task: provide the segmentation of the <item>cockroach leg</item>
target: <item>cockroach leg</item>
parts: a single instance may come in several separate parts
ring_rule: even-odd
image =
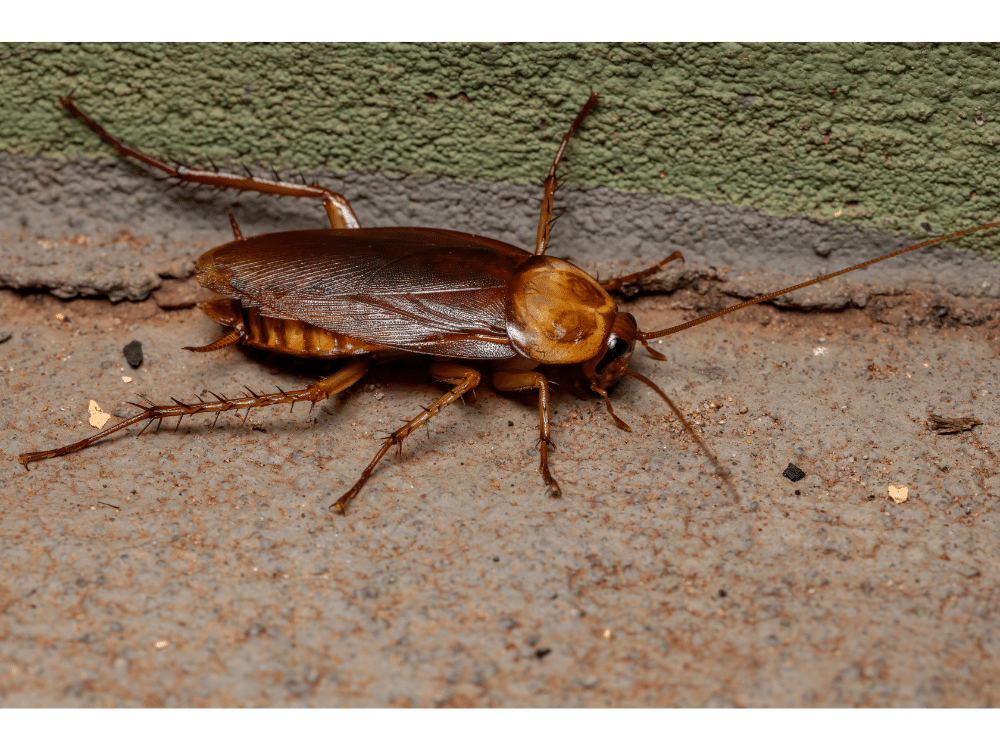
[[[645,347],[652,358],[658,360],[662,361],[666,360],[666,356],[654,349],[649,345],[648,341],[644,339],[640,339],[640,341],[644,347]]]
[[[212,319],[232,329],[214,342],[204,346],[196,347],[188,346],[183,349],[196,352],[210,352],[240,343],[246,343],[248,338],[246,326],[241,313],[241,309],[238,301],[226,298],[217,298],[199,303],[199,307]]]
[[[666,265],[671,262],[678,259],[684,262],[683,256],[679,251],[675,251],[664,260],[647,269],[629,275],[612,278],[599,282],[606,291],[614,291],[619,289],[626,284],[633,283],[647,277],[653,275]]]
[[[466,392],[477,386],[481,378],[480,373],[470,367],[453,362],[441,362],[431,365],[430,374],[440,381],[455,385],[452,389],[388,437],[374,457],[363,471],[360,479],[331,505],[329,509],[344,515],[349,503],[358,493],[367,481],[377,465],[392,446],[401,444],[402,440],[420,426],[426,423],[446,406],[457,400]]]
[[[257,395],[234,398],[223,398],[217,401],[189,405],[174,399],[175,403],[170,405],[151,405],[143,408],[141,413],[108,427],[85,439],[57,449],[21,454],[18,458],[19,462],[27,468],[30,463],[67,454],[88,447],[108,436],[138,423],[147,422],[140,434],[154,421],[158,421],[158,428],[164,419],[202,413],[220,412],[268,406],[297,401],[308,401],[315,402],[329,398],[356,383],[368,370],[370,356],[351,360],[336,373],[302,390],[268,394],[263,392]]]
[[[210,170],[193,169],[184,165],[175,166],[142,152],[110,134],[100,125],[76,107],[69,96],[60,98],[60,103],[72,114],[122,155],[132,157],[181,181],[216,187],[271,194],[321,199],[333,229],[352,229],[361,228],[356,216],[345,197],[324,187],[281,181],[276,174],[273,180]]]
[[[231,208],[227,207],[227,214],[230,221],[231,225],[234,235],[235,240],[242,241],[244,238],[239,227]]]
[[[564,156],[569,140],[592,109],[597,105],[599,98],[596,94],[592,94],[580,110],[567,132],[563,137],[544,183],[544,194],[541,205],[541,209],[536,239],[535,255],[544,255],[549,244],[553,219],[554,197],[558,185],[556,176],[558,167]]]
[[[205,346],[197,347],[188,346],[183,348],[190,351],[202,353],[215,351],[241,342],[244,337],[241,330],[233,329],[214,342]]]
[[[610,399],[607,392],[605,390],[592,385],[591,387],[596,393],[604,398],[607,410],[608,413],[619,428],[625,430],[623,431],[631,432],[631,427],[614,413]]]
[[[540,470],[549,492],[554,498],[562,495],[558,484],[550,472],[548,464],[548,446],[553,445],[550,436],[549,397],[549,382],[545,376],[535,371],[526,371],[506,372],[501,371],[493,373],[493,384],[498,390],[509,391],[517,391],[537,389],[539,393],[539,420],[540,438],[538,443],[540,455]]]

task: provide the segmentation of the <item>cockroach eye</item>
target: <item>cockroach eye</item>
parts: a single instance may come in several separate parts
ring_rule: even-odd
[[[608,350],[594,371],[598,374],[602,374],[610,364],[628,353],[629,349],[628,343],[613,334],[609,337],[608,344]]]

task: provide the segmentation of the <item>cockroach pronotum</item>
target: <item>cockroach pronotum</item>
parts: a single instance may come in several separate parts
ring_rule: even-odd
[[[186,349],[206,353],[237,344],[303,357],[347,360],[337,372],[304,389],[228,397],[212,393],[216,400],[138,405],[139,413],[69,446],[19,455],[22,465],[80,450],[133,425],[198,414],[223,412],[330,398],[360,381],[373,361],[415,355],[433,355],[430,374],[453,387],[385,440],[355,484],[329,507],[343,513],[389,449],[480,383],[482,375],[467,362],[481,362],[489,366],[494,387],[501,391],[538,391],[540,469],[547,491],[558,496],[561,489],[549,470],[549,380],[536,369],[542,365],[576,367],[592,391],[603,398],[612,421],[624,431],[631,428],[613,412],[607,390],[625,376],[639,380],[657,392],[712,461],[719,476],[728,483],[725,472],[667,395],[649,379],[627,367],[637,341],[655,358],[664,360],[648,343],[712,319],[913,250],[999,225],[995,222],[941,236],[663,330],[642,332],[632,314],[620,312],[609,292],[653,274],[682,255],[676,252],[652,267],[630,275],[598,281],[569,261],[548,257],[558,170],[571,137],[599,101],[592,93],[562,138],[545,181],[534,253],[490,238],[446,230],[407,227],[362,228],[346,198],[321,186],[171,165],[123,143],[76,107],[68,96],[60,100],[65,108],[118,151],[183,182],[322,200],[332,228],[281,232],[244,238],[230,210],[234,240],[202,255],[196,266],[197,281],[220,296],[201,304],[204,313],[230,330],[213,343]]]

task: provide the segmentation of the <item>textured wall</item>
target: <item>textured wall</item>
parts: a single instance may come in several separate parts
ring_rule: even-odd
[[[187,155],[341,174],[370,170],[523,183],[541,179],[564,127],[592,88],[604,101],[573,144],[567,182],[628,192],[649,192],[885,228],[923,238],[922,222],[942,232],[997,218],[1000,48],[988,45],[740,44],[635,45],[603,44],[473,45],[451,44],[239,45],[0,45],[0,152],[60,159],[109,154],[108,150],[53,105],[58,96],[73,90],[80,104],[128,140],[159,154]],[[997,256],[996,241],[985,235],[958,244]]]

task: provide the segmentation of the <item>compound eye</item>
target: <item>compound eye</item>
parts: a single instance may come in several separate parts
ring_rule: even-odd
[[[631,347],[627,341],[612,334],[609,338],[607,351],[594,371],[598,374],[602,374],[610,364],[629,353]]]

